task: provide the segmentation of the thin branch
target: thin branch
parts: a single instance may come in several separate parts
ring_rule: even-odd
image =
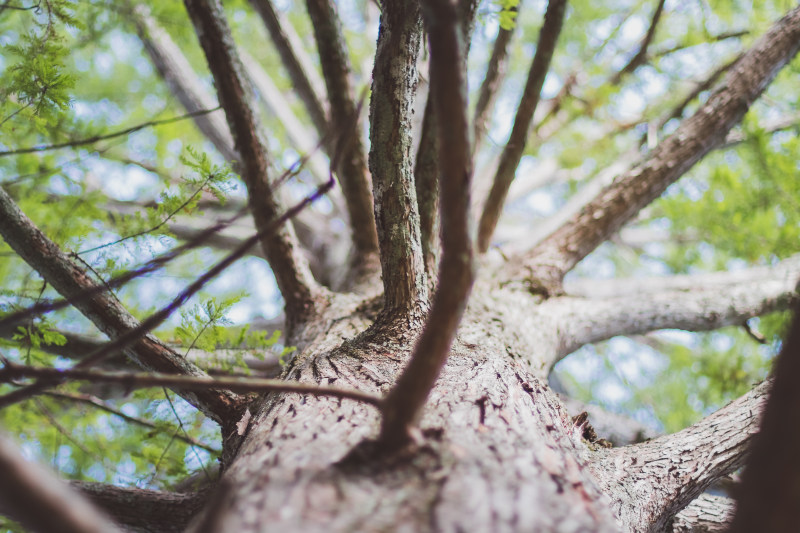
[[[132,333],[142,327],[134,318],[104,287],[97,284],[81,269],[54,243],[47,238],[19,209],[10,197],[0,187],[0,233],[9,245],[52,286],[67,300],[74,300],[74,306],[110,338],[117,340],[108,344],[121,346],[119,339],[126,339],[127,354],[141,366],[160,372],[193,375],[206,375],[199,368],[186,361],[153,337]],[[213,391],[183,396],[191,403],[215,420],[222,421],[228,416],[235,417],[240,401],[237,396],[224,391]],[[87,292],[91,297],[82,297]]]
[[[672,135],[660,143],[635,166],[615,179],[613,183],[605,188],[575,216],[526,254],[513,258],[506,270],[508,280],[523,279],[531,291],[545,295],[556,295],[562,292],[561,282],[565,274],[663,192],[666,187],[678,179],[709,152],[724,142],[725,137],[772,80],[777,73],[800,49],[800,8],[796,8],[776,23],[753,46],[730,71],[725,82],[692,117],[686,119]]]
[[[310,62],[303,53],[303,47],[291,24],[276,12],[270,0],[250,0],[251,5],[261,18],[273,42],[292,83],[293,88],[303,103],[321,139],[328,134],[328,127],[325,110],[314,87],[311,82],[309,76],[315,72]]]
[[[355,251],[354,266],[357,270],[377,270],[379,246],[365,153],[358,122],[353,120],[356,108],[351,87],[351,69],[335,3],[331,0],[306,0],[307,9],[312,23],[330,104],[330,130],[336,132],[340,137],[349,139],[348,149],[339,159],[337,170],[347,207]]]
[[[314,315],[321,303],[322,289],[314,280],[302,255],[291,226],[282,226],[276,231],[265,231],[279,216],[279,206],[271,190],[270,181],[269,156],[265,144],[261,138],[261,127],[251,101],[249,84],[233,43],[229,27],[219,0],[185,0],[185,4],[193,23],[214,79],[220,102],[225,112],[241,161],[241,174],[247,186],[249,202],[257,228],[262,237],[261,244],[275,275],[277,284],[286,304],[287,323],[290,329]]]
[[[149,121],[118,131],[106,134],[100,134],[85,138],[66,142],[47,145],[43,145],[6,151],[0,151],[0,157],[10,156],[54,150],[65,148],[72,148],[128,135],[147,128],[174,123],[188,119],[207,115],[216,111],[220,110],[220,106],[209,109],[202,109],[166,119],[154,120]]]
[[[130,12],[138,34],[146,52],[161,77],[186,110],[190,112],[200,109],[215,107],[217,103],[203,87],[199,78],[185,56],[166,31],[159,27],[144,4],[139,3]],[[195,124],[202,134],[211,142],[227,161],[233,164],[240,158],[235,149],[232,136],[224,118],[219,114],[195,118]]]
[[[254,246],[265,237],[261,231],[242,242],[238,248],[196,279],[165,306],[149,316],[137,325],[132,317],[127,318],[127,330],[122,330],[115,334],[105,331],[112,340],[82,359],[74,368],[89,368],[119,351],[127,350],[141,366],[152,370],[183,374],[187,376],[207,376],[204,372],[146,334],[161,324],[176,310],[210,281],[246,254]],[[226,391],[203,392],[202,396],[179,390],[175,391],[211,418],[220,423],[235,420],[244,400]],[[263,228],[263,232],[275,232],[287,221],[308,205],[320,198],[334,185],[332,175],[328,182],[318,187],[314,193],[308,196]],[[16,403],[49,387],[52,383],[45,381],[39,381],[33,384],[0,397],[0,407]],[[146,341],[153,341],[169,356],[153,357],[148,351],[144,354],[151,359],[143,359],[136,350],[137,346]],[[104,298],[108,294],[102,293],[95,298]],[[77,291],[78,298],[83,295]],[[0,234],[4,228],[0,225]],[[93,304],[93,298],[87,302]],[[203,402],[214,402],[209,405]],[[121,310],[118,302],[114,301]]]
[[[97,397],[89,394],[58,392],[48,392],[44,395],[66,401],[88,405],[118,417],[129,423],[160,432],[169,432],[174,433],[174,430],[163,425],[159,425],[144,419],[128,415],[121,411],[107,404]],[[199,447],[213,454],[219,454],[220,450],[201,442],[186,435],[178,433],[175,438],[193,446]]]
[[[431,59],[431,94],[435,114],[447,128],[437,128],[439,151],[439,170],[442,198],[440,205],[442,232],[442,258],[439,274],[440,281],[428,319],[407,366],[388,395],[383,405],[383,418],[379,441],[387,449],[396,449],[408,442],[430,392],[449,355],[451,345],[469,296],[474,278],[473,254],[469,229],[469,193],[472,170],[470,148],[465,74],[462,68],[462,58],[457,11],[449,0],[431,0],[422,3],[429,40]]]
[[[372,95],[370,103],[370,142],[369,165],[373,180],[373,190],[385,302],[384,311],[388,316],[397,313],[412,313],[426,305],[428,294],[420,238],[418,207],[411,166],[412,141],[409,134],[413,96],[417,78],[416,64],[420,41],[420,23],[417,2],[386,2],[383,6],[373,74]]]
[[[14,444],[6,437],[0,434],[0,513],[10,517],[34,531],[45,533],[57,532],[70,533],[111,533],[120,531],[104,514],[59,479],[51,472],[41,466],[26,460]]]
[[[508,48],[517,24],[510,29],[500,28],[494,42],[491,56],[489,60],[484,78],[479,90],[473,117],[473,153],[476,153],[487,131],[487,122],[499,88],[505,75],[508,61]],[[515,13],[519,9],[519,5],[512,8]]]
[[[793,301],[799,301],[798,282],[800,278],[800,256],[796,256],[771,267],[764,267],[735,272],[727,272],[705,275],[619,280],[610,280],[598,293],[604,297],[587,299],[570,297],[553,298],[544,304],[554,316],[559,316],[561,343],[554,362],[585,344],[601,341],[618,335],[635,335],[655,330],[672,328],[690,331],[708,331],[727,326],[737,326],[747,319],[775,311],[788,309]]]
[[[795,305],[793,322],[788,336],[776,361],[774,371],[774,381],[759,430],[755,438],[743,473],[741,486],[737,494],[737,509],[730,528],[730,533],[742,533],[756,531],[775,533],[792,531],[797,528],[797,503],[800,499],[800,463],[797,456],[797,450],[800,443],[800,390],[797,386],[797,379],[800,374],[800,305]]]
[[[137,372],[111,372],[80,368],[62,369],[46,367],[34,367],[8,363],[0,369],[0,382],[5,383],[22,378],[36,378],[46,380],[52,383],[61,383],[69,381],[82,381],[118,384],[125,388],[160,387],[199,392],[218,390],[226,390],[239,393],[285,392],[350,399],[378,407],[381,407],[381,398],[375,395],[359,391],[330,387],[322,387],[280,380],[255,378],[192,376]]]
[[[660,0],[652,17],[650,25],[647,32],[642,41],[637,52],[623,68],[615,74],[611,81],[611,85],[617,85],[626,74],[632,73],[640,66],[646,62],[648,55],[648,49],[653,40],[659,22],[662,15],[666,0]]]
[[[611,499],[621,526],[627,530],[638,532],[663,531],[673,517],[720,478],[736,470],[744,464],[746,453],[758,428],[758,419],[765,403],[771,382],[764,382],[745,395],[697,423],[677,433],[639,444],[611,450],[601,454],[591,466],[603,490]]]
[[[520,101],[512,130],[501,156],[491,189],[480,219],[478,231],[478,250],[482,253],[487,250],[502,210],[509,189],[524,151],[528,134],[539,99],[543,83],[548,71],[565,15],[567,0],[550,0],[543,20],[536,51],[529,72],[527,81]]]

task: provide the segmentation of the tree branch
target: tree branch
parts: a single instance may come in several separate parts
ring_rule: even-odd
[[[108,518],[75,491],[70,488],[53,474],[42,467],[26,460],[8,438],[0,433],[0,512],[21,523],[33,531],[45,533],[59,532],[68,533],[111,533],[120,531]]]
[[[482,253],[487,250],[502,210],[508,192],[525,148],[526,140],[540,96],[541,91],[563,23],[567,0],[550,0],[545,15],[535,53],[529,72],[527,82],[520,101],[512,130],[501,156],[491,189],[483,209],[478,228],[478,250]]]
[[[420,23],[417,2],[386,2],[383,7],[373,74],[372,95],[370,103],[370,142],[369,165],[373,180],[373,191],[385,300],[384,311],[386,315],[415,313],[426,304],[428,298],[420,236],[418,207],[411,166],[412,141],[409,134],[412,103],[417,77],[416,65],[420,41]]]
[[[473,117],[473,153],[477,152],[488,128],[487,124],[489,114],[493,107],[494,101],[506,71],[508,59],[508,47],[517,24],[510,29],[500,28],[494,42],[491,56],[489,60],[484,78],[479,90]],[[518,11],[519,5],[512,8],[514,12]]]
[[[442,199],[440,203],[442,231],[442,259],[439,272],[439,282],[430,314],[408,365],[384,401],[380,443],[388,449],[396,449],[407,442],[431,390],[449,354],[451,345],[470,293],[474,277],[472,247],[469,232],[469,193],[472,169],[469,136],[465,74],[463,70],[457,10],[449,0],[430,0],[422,4],[429,38],[431,61],[431,94],[435,114],[447,128],[437,128],[439,151],[439,170]]]
[[[734,512],[734,501],[730,498],[706,494],[701,495],[676,515],[668,531],[672,533],[722,533],[728,530],[728,527]]]
[[[554,362],[585,344],[601,341],[617,335],[634,335],[660,329],[676,328],[691,331],[706,331],[739,324],[748,319],[774,311],[788,309],[793,301],[798,301],[798,282],[800,278],[800,256],[795,256],[770,267],[761,267],[740,271],[688,276],[618,280],[596,283],[591,298],[562,297],[551,299],[544,304],[558,319],[560,325],[561,343]]]
[[[182,52],[165,31],[156,24],[145,5],[139,4],[129,11],[145,50],[159,74],[186,110],[191,112],[218,107],[218,103],[203,89],[195,72]],[[224,118],[221,114],[195,117],[195,124],[201,132],[229,162],[237,161],[239,157],[235,150],[232,136]]]
[[[261,244],[275,275],[278,287],[285,300],[287,323],[290,330],[297,324],[306,320],[315,314],[322,298],[322,289],[316,284],[300,251],[294,233],[288,224],[273,232],[261,231],[279,217],[279,207],[270,187],[269,157],[264,143],[261,138],[261,128],[250,99],[250,89],[239,59],[219,0],[185,0],[185,4],[205,54],[215,82],[220,102],[225,111],[241,162],[240,169],[248,190],[249,204],[252,210],[256,226],[262,237]]]
[[[652,17],[650,25],[646,34],[641,43],[637,52],[623,68],[615,74],[611,81],[613,85],[618,84],[625,75],[634,72],[640,66],[646,62],[648,55],[648,49],[653,39],[665,5],[665,0],[659,0],[659,3]]]
[[[797,528],[797,503],[800,499],[800,462],[797,456],[797,448],[800,441],[800,390],[797,386],[797,379],[800,374],[800,305],[795,305],[792,327],[775,364],[774,371],[774,384],[770,390],[759,432],[754,439],[750,454],[742,476],[742,483],[737,495],[737,509],[730,528],[730,533],[761,531],[774,533],[791,531]]]
[[[313,67],[307,57],[302,53],[303,49],[299,40],[290,23],[276,12],[270,0],[250,0],[251,5],[261,18],[273,42],[292,83],[294,90],[304,105],[321,139],[328,135],[328,127],[325,110],[319,98],[318,93],[311,81],[309,75],[314,72]]]
[[[717,480],[742,466],[753,436],[757,432],[758,418],[765,403],[770,382],[764,382],[745,395],[697,423],[677,433],[635,445],[601,452],[596,461],[590,465],[603,490],[612,499],[612,506],[622,527],[634,532],[662,531],[667,527],[671,519]]]
[[[365,154],[358,123],[355,104],[350,84],[351,70],[335,4],[330,0],[306,0],[307,8],[313,27],[330,105],[330,130],[335,131],[340,138],[348,140],[347,149],[339,158],[338,173],[349,216],[355,252],[353,265],[360,271],[377,271],[378,240]]]
[[[800,8],[796,8],[776,23],[753,46],[730,71],[725,82],[692,117],[686,119],[672,135],[660,143],[638,164],[618,177],[564,225],[527,253],[513,258],[507,268],[507,280],[523,279],[531,291],[547,296],[561,294],[563,276],[579,262],[632,218],[710,151],[724,142],[725,137],[772,80],[776,74],[800,49]]]
[[[118,522],[134,531],[156,531],[166,533],[181,533],[191,520],[202,508],[206,501],[207,493],[180,493],[114,486],[110,484],[73,481],[69,484],[81,493]]]
[[[55,382],[74,381],[82,381],[118,384],[127,388],[156,387],[167,387],[200,392],[222,389],[234,392],[247,393],[281,392],[333,397],[358,401],[380,408],[381,398],[370,393],[331,387],[322,387],[280,380],[256,378],[222,377],[214,378],[207,376],[172,375],[155,373],[113,372],[84,369],[80,368],[62,369],[46,367],[34,367],[8,363],[0,369],[0,382],[7,383],[13,380],[23,378],[41,378]]]
[[[21,212],[11,198],[0,187],[0,234],[16,252],[68,301],[75,298],[74,305],[102,331],[112,339],[122,338],[141,326],[110,293],[98,290],[97,285],[76,265]],[[196,376],[205,376],[204,372],[185,360],[150,335],[141,335],[127,347],[126,353],[141,366],[158,372]],[[190,393],[181,395],[215,421],[222,422],[228,417],[235,418],[240,405],[240,397],[225,391],[205,391],[198,394]],[[94,293],[89,297],[79,297],[87,292]]]

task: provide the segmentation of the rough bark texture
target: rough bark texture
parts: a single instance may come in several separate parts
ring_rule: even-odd
[[[417,80],[416,62],[420,44],[421,22],[417,2],[387,2],[381,14],[380,30],[373,73],[372,96],[370,103],[370,143],[369,165],[373,178],[373,190],[377,228],[380,246],[386,313],[416,314],[427,300],[427,289],[420,236],[419,219],[411,162],[412,144],[410,134],[410,117]]]

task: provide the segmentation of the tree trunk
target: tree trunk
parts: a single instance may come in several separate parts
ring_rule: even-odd
[[[609,505],[585,465],[593,452],[545,379],[546,362],[553,359],[554,339],[537,338],[536,332],[548,330],[546,320],[537,320],[535,298],[522,292],[498,291],[490,294],[486,283],[476,288],[455,345],[426,407],[417,443],[390,457],[378,455],[369,443],[377,434],[379,419],[374,408],[353,402],[288,395],[268,395],[258,408],[198,531],[560,531],[618,531]],[[325,322],[313,329],[322,332],[293,363],[286,378],[309,383],[328,384],[385,394],[412,349],[413,332],[402,332],[394,339],[377,345],[360,333],[371,320],[362,306],[352,300],[345,305],[335,303],[327,310]]]

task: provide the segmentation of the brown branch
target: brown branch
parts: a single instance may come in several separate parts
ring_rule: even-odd
[[[261,138],[261,127],[251,101],[249,84],[237,55],[232,37],[219,0],[185,0],[186,7],[194,26],[214,79],[220,103],[225,110],[228,123],[234,138],[236,148],[241,158],[240,171],[248,189],[249,204],[253,213],[256,227],[262,237],[261,244],[276,278],[277,284],[285,301],[287,324],[290,329],[314,315],[322,301],[323,291],[315,282],[302,255],[291,226],[283,226],[275,232],[262,231],[278,218],[279,207],[270,185],[269,156],[265,145]]]
[[[127,330],[115,335],[105,331],[113,339],[97,350],[89,354],[78,363],[75,368],[89,368],[119,351],[128,350],[143,367],[155,370],[160,370],[148,361],[142,362],[141,358],[137,359],[138,353],[132,350],[142,341],[152,339],[145,335],[158,326],[210,281],[243,256],[264,237],[264,233],[276,232],[286,222],[307,206],[324,195],[333,185],[333,176],[328,182],[318,187],[314,193],[306,197],[279,217],[268,224],[259,232],[247,239],[236,249],[199,277],[183,290],[169,303],[136,325],[132,317],[128,321],[131,325]],[[216,421],[222,424],[235,420],[242,407],[243,400],[227,391],[217,391],[222,399],[217,399],[211,392],[211,399],[223,404],[225,411],[221,414],[204,405],[195,394],[177,390],[184,398]],[[192,376],[207,376],[203,371],[162,345],[157,344],[174,357],[166,361],[156,360],[157,364],[171,372],[177,372]],[[46,381],[40,381],[0,397],[0,407],[6,406],[24,399],[40,392],[53,384]],[[86,297],[87,293],[96,294],[96,287],[88,287],[85,291],[76,293],[72,301],[81,310],[80,304],[90,303],[94,300]],[[100,293],[99,297],[108,296],[109,293]],[[4,230],[0,224],[0,233]]]
[[[81,139],[74,140],[61,143],[22,148],[6,151],[0,151],[0,157],[27,154],[60,149],[65,148],[72,148],[95,143],[101,141],[128,135],[150,127],[154,127],[173,123],[185,120],[188,118],[195,118],[205,116],[219,110],[219,106],[213,108],[196,110],[185,114],[165,119],[155,120],[148,121],[122,130],[106,134],[100,134]]]
[[[369,393],[331,387],[321,387],[272,379],[250,378],[233,378],[201,376],[174,375],[138,372],[111,372],[80,368],[62,369],[46,367],[34,367],[8,363],[0,369],[0,382],[7,383],[13,380],[23,378],[37,378],[59,383],[70,381],[82,381],[118,384],[126,388],[159,387],[168,387],[197,392],[218,390],[222,389],[234,392],[243,393],[285,392],[351,399],[380,407],[381,398]]]
[[[565,224],[524,255],[513,257],[506,270],[507,280],[523,279],[531,291],[545,295],[554,295],[562,293],[561,282],[565,274],[652,201],[710,151],[722,144],[731,128],[741,120],[745,113],[779,71],[800,49],[800,8],[796,8],[776,23],[753,46],[730,71],[725,82],[694,115],[684,120],[676,131],[652,150],[635,166],[617,178]]]
[[[540,96],[541,91],[563,23],[567,0],[550,0],[543,21],[535,54],[529,72],[528,77],[509,138],[501,155],[490,192],[485,204],[479,223],[477,244],[479,252],[483,253],[487,250],[502,210],[509,189],[524,151],[527,137]]]
[[[733,533],[760,531],[773,533],[794,531],[797,527],[797,503],[800,499],[800,463],[797,456],[797,450],[800,443],[800,390],[797,386],[797,380],[800,375],[800,305],[796,305],[791,329],[775,364],[773,385],[765,409],[759,432],[754,439],[750,455],[744,470],[740,489],[737,493],[737,509],[729,531]]]
[[[465,73],[463,69],[457,11],[449,0],[430,0],[423,3],[431,57],[431,94],[435,114],[447,128],[438,128],[440,186],[442,194],[440,205],[442,230],[442,258],[439,274],[439,284],[428,319],[407,366],[383,404],[383,418],[379,441],[387,449],[395,449],[408,441],[433,386],[447,359],[454,336],[467,302],[474,278],[472,245],[469,233],[469,193],[472,169],[469,135]]]
[[[55,244],[46,237],[18,208],[11,198],[0,187],[0,233],[9,245],[54,288],[68,300],[74,299],[74,306],[111,339],[119,339],[128,336],[140,326],[135,319],[119,302],[114,296],[100,287]],[[158,372],[191,375],[206,375],[200,369],[185,360],[151,336],[137,335],[125,352],[141,366]],[[235,418],[241,399],[225,391],[205,391],[199,394],[191,393],[183,397],[213,419],[220,422],[229,417]],[[87,292],[91,293],[91,297],[80,297]]]
[[[129,423],[157,431],[163,433],[168,432],[174,435],[176,439],[184,442],[192,446],[204,449],[213,454],[219,454],[220,450],[199,441],[174,430],[173,428],[162,426],[144,419],[128,415],[121,411],[105,403],[99,398],[89,394],[54,392],[46,392],[46,396],[81,404],[88,405],[118,417]]]
[[[273,42],[292,83],[293,89],[303,103],[317,131],[320,138],[325,137],[328,131],[328,127],[325,110],[308,76],[307,69],[302,63],[296,51],[299,43],[292,44],[295,37],[288,21],[281,19],[275,10],[270,0],[250,0],[251,5],[261,18]]]
[[[188,112],[214,107],[219,104],[204,90],[196,73],[178,46],[173,42],[168,33],[158,26],[145,5],[139,4],[130,10],[130,15],[136,27],[137,33],[152,63],[173,94]],[[227,161],[233,163],[239,159],[235,149],[232,136],[224,118],[220,113],[207,116],[195,117],[195,124],[202,134],[211,142]]]
[[[385,301],[384,311],[387,315],[412,313],[426,305],[428,296],[419,231],[419,216],[411,166],[410,114],[417,77],[416,65],[420,41],[420,23],[417,2],[386,2],[383,7],[374,67],[370,109],[370,143],[369,164],[373,179],[373,189]]]
[[[656,29],[662,15],[666,0],[659,0],[658,5],[652,17],[650,25],[647,32],[642,41],[637,52],[624,67],[613,76],[610,83],[616,86],[626,74],[632,73],[640,66],[646,62],[648,55],[648,49],[655,35]]]
[[[516,24],[510,29],[500,28],[494,42],[491,56],[489,60],[483,82],[480,87],[473,117],[473,153],[477,152],[487,130],[487,122],[499,88],[504,77],[507,69],[509,44],[513,35]],[[515,6],[512,10],[517,11],[520,6]]]
[[[330,130],[335,132],[341,138],[348,139],[348,147],[345,153],[340,155],[337,170],[347,207],[355,251],[353,266],[357,272],[365,274],[377,271],[379,246],[364,148],[356,117],[356,108],[351,87],[351,70],[335,4],[332,0],[306,0],[307,9],[312,23],[330,104]]]
[[[31,530],[44,533],[110,533],[120,531],[104,514],[46,469],[25,459],[15,445],[4,435],[0,434],[0,512],[21,523]]]
[[[600,455],[592,467],[603,489],[611,498],[621,526],[632,531],[662,531],[675,515],[719,479],[741,467],[745,461],[746,453],[758,428],[758,419],[765,403],[771,382],[764,382],[730,404],[682,431],[639,444],[611,450]],[[746,531],[763,531],[758,528]]]
[[[129,487],[120,487],[102,483],[71,481],[70,485],[118,522],[134,531],[156,531],[164,533],[178,533],[183,531],[191,520],[202,508],[206,501],[208,493],[182,493],[151,490]]]

